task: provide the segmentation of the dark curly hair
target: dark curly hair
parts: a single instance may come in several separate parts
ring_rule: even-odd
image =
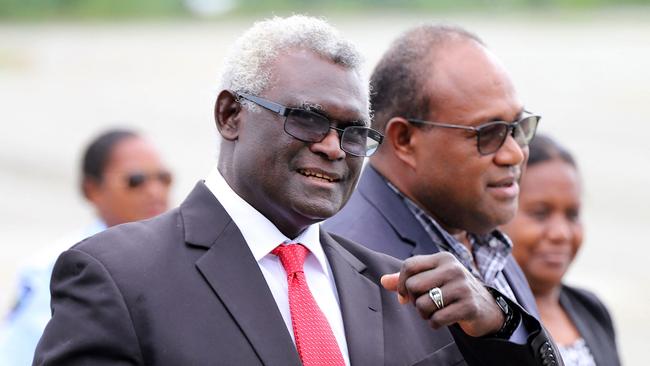
[[[541,134],[536,134],[536,135],[529,145],[529,157],[527,165],[531,166],[551,160],[559,159],[567,163],[576,168],[578,167],[572,154],[564,147],[548,136]]]

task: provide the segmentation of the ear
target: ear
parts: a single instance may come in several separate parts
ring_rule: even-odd
[[[237,97],[230,91],[226,90],[222,90],[219,94],[216,101],[214,110],[216,126],[223,138],[230,141],[237,140],[239,132],[239,126],[241,117],[242,105],[237,101]]]
[[[92,203],[96,204],[98,199],[100,189],[99,185],[101,184],[97,179],[86,177],[82,179],[81,187],[82,191],[85,198]]]
[[[396,158],[415,170],[417,161],[415,154],[416,150],[415,142],[417,141],[417,134],[419,129],[402,117],[393,117],[388,122],[385,129],[385,141],[394,152]]]

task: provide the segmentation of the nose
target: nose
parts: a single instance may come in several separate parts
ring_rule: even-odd
[[[525,150],[528,147],[521,147],[515,140],[512,134],[508,134],[503,144],[495,154],[494,159],[497,165],[506,166],[515,166],[519,165],[523,163],[525,159]]]
[[[572,228],[571,223],[569,223],[567,219],[558,214],[548,222],[547,230],[547,234],[548,238],[551,242],[558,243],[564,243],[570,240],[572,236]]]
[[[148,179],[145,183],[143,187],[144,188],[144,192],[149,198],[165,202],[166,204],[170,187],[170,185],[163,182],[157,179]]]
[[[346,154],[340,147],[340,138],[339,133],[335,130],[331,129],[322,141],[313,143],[310,146],[310,150],[315,153],[325,157],[329,160],[339,160],[345,158]]]

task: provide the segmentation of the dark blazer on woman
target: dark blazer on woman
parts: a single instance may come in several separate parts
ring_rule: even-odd
[[[563,285],[560,294],[560,303],[576,327],[589,348],[597,365],[608,366],[620,366],[620,361],[618,355],[615,338],[615,332],[612,320],[604,304],[592,293],[586,290]]]

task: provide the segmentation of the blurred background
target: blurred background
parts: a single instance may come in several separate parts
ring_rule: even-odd
[[[391,40],[410,26],[429,21],[456,23],[478,33],[506,64],[528,109],[543,116],[540,129],[572,149],[578,159],[586,189],[584,215],[586,242],[566,282],[590,288],[609,306],[617,326],[620,351],[625,365],[645,365],[647,330],[650,326],[650,271],[647,264],[650,247],[642,228],[650,224],[650,149],[647,107],[650,103],[650,0],[593,0],[448,0],[426,1],[367,0],[363,1],[280,0],[259,2],[247,0],[0,0],[0,317],[8,313],[15,296],[15,272],[21,263],[69,232],[91,222],[92,213],[78,189],[80,151],[90,139],[108,126],[134,127],[158,144],[175,175],[173,190],[174,204],[178,204],[198,180],[204,178],[217,159],[218,143],[212,113],[222,56],[236,37],[257,19],[300,12],[325,17],[359,45],[367,59],[366,72],[370,71]]]

